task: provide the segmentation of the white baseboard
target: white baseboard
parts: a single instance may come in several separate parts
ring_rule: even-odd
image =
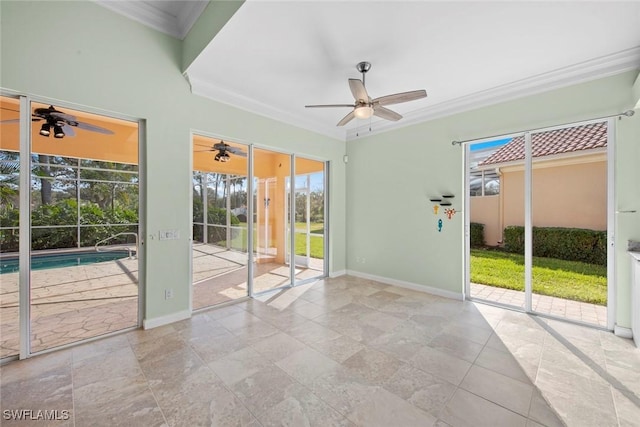
[[[627,327],[623,327],[615,324],[614,329],[614,334],[619,337],[631,339],[633,336],[632,329]]]
[[[462,292],[458,293],[433,287],[400,280],[379,276],[352,270],[347,270],[346,274],[365,279],[372,280],[390,285],[435,295],[451,299],[460,300],[464,300],[464,295]]]
[[[331,272],[329,275],[330,278],[334,278],[342,276],[347,274],[347,270],[338,270],[340,271]]]
[[[187,310],[176,312],[171,314],[150,319],[143,319],[143,327],[145,330],[154,328],[176,322],[182,320],[187,319],[191,317],[191,311]]]

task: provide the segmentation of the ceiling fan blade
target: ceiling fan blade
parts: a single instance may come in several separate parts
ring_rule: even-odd
[[[71,125],[65,124],[62,126],[64,134],[67,136],[74,137],[76,134],[74,130]]]
[[[381,118],[392,121],[397,121],[401,119],[402,117],[403,116],[387,108],[377,105],[375,106],[374,107],[374,115]]]
[[[113,131],[97,126],[86,123],[80,122],[76,122],[75,126],[81,129],[109,135],[114,133]]]
[[[20,121],[20,119],[6,119],[8,120],[4,120],[0,121],[0,124],[17,123],[21,122]]]
[[[393,94],[377,98],[372,101],[374,104],[383,105],[381,106],[406,102],[423,98],[427,96],[426,90],[418,90],[414,91]]]
[[[369,104],[369,97],[364,85],[362,81],[358,79],[349,79],[349,86],[354,97],[356,101],[362,101]]]
[[[352,111],[348,114],[342,119],[337,123],[337,126],[343,126],[356,117],[354,111]]]
[[[324,104],[322,105],[305,105],[305,108],[325,108],[344,107],[349,107],[353,108],[356,106],[353,104]]]
[[[238,152],[226,150],[232,153],[233,155],[241,157],[247,157],[247,154],[245,152],[239,151]]]
[[[52,111],[48,114],[52,117],[58,120],[69,121],[77,121],[76,117],[59,111]]]
[[[226,148],[226,152],[227,151],[234,154],[242,156],[242,155],[246,156],[246,154],[242,149],[229,146],[229,147]]]
[[[209,152],[218,151],[213,149],[208,149],[206,150],[195,150],[193,151],[197,153],[200,152]]]

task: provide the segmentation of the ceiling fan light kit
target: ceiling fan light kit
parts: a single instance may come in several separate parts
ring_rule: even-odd
[[[46,123],[42,125],[41,128],[39,132],[40,135],[47,137],[50,135],[50,125]]]
[[[354,113],[355,117],[361,119],[367,119],[374,115],[374,109],[370,106],[366,105],[362,105],[355,108]]]
[[[365,74],[371,69],[371,63],[364,61],[357,64],[356,68],[362,75],[362,80],[358,79],[348,79],[349,86],[355,101],[354,104],[334,104],[306,105],[305,108],[325,108],[348,107],[353,109],[337,123],[337,126],[343,126],[349,122],[354,118],[367,119],[374,115],[383,119],[394,121],[400,120],[403,116],[383,106],[388,105],[402,103],[423,98],[427,96],[425,89],[388,95],[372,99],[368,94],[365,87]]]

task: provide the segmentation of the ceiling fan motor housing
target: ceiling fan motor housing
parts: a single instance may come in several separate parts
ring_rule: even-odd
[[[356,67],[359,72],[361,73],[365,73],[369,71],[371,67],[371,64],[368,62],[365,61],[358,63]]]

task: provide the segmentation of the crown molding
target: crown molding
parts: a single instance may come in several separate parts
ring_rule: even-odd
[[[239,109],[253,113],[281,122],[327,136],[345,142],[346,130],[335,127],[330,128],[318,122],[310,120],[302,115],[298,115],[278,109],[254,99],[236,93],[229,90],[194,77],[185,73],[186,77],[190,84],[192,93],[201,96],[232,106]]]
[[[182,41],[187,35],[197,20],[204,11],[210,2],[206,0],[204,1],[192,1],[184,5],[177,17],[177,25],[180,32],[179,37]]]
[[[532,95],[622,73],[627,71],[640,69],[640,46],[556,70],[489,89],[407,113],[401,122],[390,122],[382,120],[377,120],[371,124],[372,132],[362,132],[352,128],[347,131],[346,141],[353,140],[376,133],[380,133],[451,115]]]
[[[158,7],[154,5],[155,1],[125,1],[103,0],[92,0],[96,3],[104,7],[154,29],[182,40],[186,36],[197,19],[207,6],[208,1],[204,0],[198,1],[186,1],[181,3],[181,9],[178,16],[174,16]]]

